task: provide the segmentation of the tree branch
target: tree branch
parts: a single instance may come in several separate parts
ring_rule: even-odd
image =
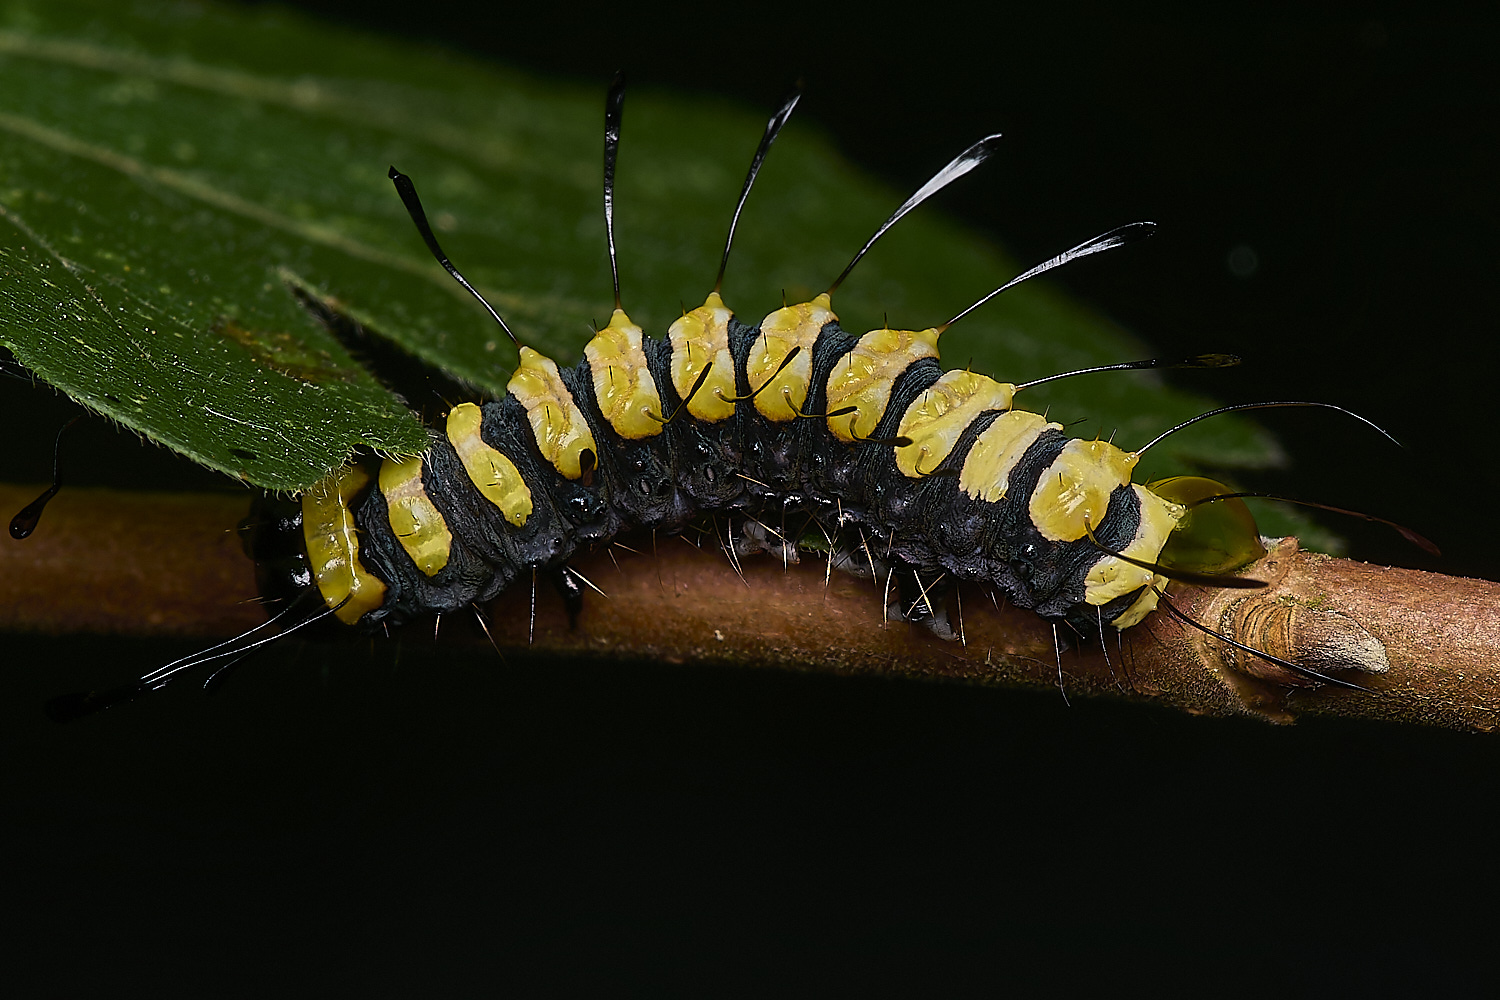
[[[1067,696],[1105,695],[1157,702],[1201,714],[1243,714],[1283,723],[1305,714],[1328,714],[1489,731],[1500,717],[1500,584],[1387,568],[1298,551],[1295,539],[1285,539],[1246,572],[1273,585],[1251,592],[1173,586],[1168,597],[1183,614],[1253,647],[1369,689],[1364,691],[1319,684],[1205,634],[1161,611],[1122,635],[1062,636],[1061,685]],[[742,562],[743,578],[717,549],[697,548],[681,537],[646,538],[643,552],[598,552],[576,560],[577,570],[609,596],[590,593],[578,627],[570,630],[562,604],[547,586],[538,590],[533,624],[530,595],[517,587],[494,605],[489,627],[497,646],[606,656],[954,679],[1033,687],[1058,687],[1059,666],[1052,625],[968,585],[958,594],[963,641],[943,641],[907,623],[884,620],[881,594],[870,582],[826,571],[821,559],[785,567],[766,557]],[[255,598],[253,573],[232,530],[246,508],[245,498],[225,495],[127,493],[81,489],[62,492],[31,539],[0,543],[0,630],[226,637],[264,620]],[[0,510],[18,510],[41,490],[0,484]]]

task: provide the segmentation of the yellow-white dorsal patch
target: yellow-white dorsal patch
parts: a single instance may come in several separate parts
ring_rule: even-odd
[[[419,456],[404,458],[387,458],[382,463],[379,474],[379,488],[387,502],[389,521],[393,534],[419,570],[431,578],[446,565],[450,555],[452,539],[451,531],[427,493],[422,480],[423,459]]]
[[[1050,422],[1042,415],[1020,410],[1011,410],[1002,414],[980,433],[966,457],[959,478],[959,488],[972,497],[990,502],[997,502],[1005,498],[1009,489],[1009,476],[1026,452],[1046,430],[1062,430],[1062,425]]]
[[[831,310],[829,294],[823,293],[806,303],[781,308],[768,315],[763,321],[747,361],[747,377],[752,391],[760,390],[754,400],[757,410],[770,421],[783,422],[795,419],[802,410],[809,392],[813,347],[823,327],[838,318]],[[782,367],[795,347],[801,349],[790,363]]]
[[[514,463],[506,456],[486,443],[481,436],[483,413],[481,407],[472,403],[463,403],[449,411],[446,423],[446,435],[461,461],[472,484],[486,499],[502,512],[507,521],[516,527],[522,527],[534,509],[530,491]]]
[[[630,320],[623,310],[616,307],[609,323],[585,346],[584,353],[588,361],[596,400],[602,414],[621,437],[633,440],[660,434],[663,429],[660,397],[642,348],[642,330]]]
[[[711,292],[702,306],[687,313],[670,326],[668,334],[672,350],[670,368],[673,384],[679,396],[687,400],[687,410],[693,417],[706,422],[719,422],[733,416],[735,409],[734,399],[736,395],[735,368],[728,341],[728,323],[733,314],[723,303],[717,292]],[[705,367],[709,367],[709,373],[695,395],[689,396]]]
[[[1122,451],[1105,441],[1069,440],[1039,480],[1030,500],[1029,511],[1032,522],[1043,537],[1053,541],[1073,541],[1085,537],[1085,527],[1096,530],[1107,513],[1111,493],[1117,488],[1130,483],[1132,470],[1139,457],[1135,454]]]
[[[853,349],[836,363],[827,383],[827,425],[834,436],[847,443],[871,436],[885,413],[895,379],[913,363],[921,359],[938,357],[937,343],[940,332],[936,327],[918,331],[901,331],[888,329],[871,331],[859,339]],[[837,411],[853,407],[855,412],[833,416]]]
[[[1155,562],[1184,512],[1183,507],[1162,498],[1139,485],[1133,485],[1132,489],[1140,502],[1140,522],[1133,540],[1120,551],[1124,555],[1147,562]],[[1106,555],[1089,570],[1085,582],[1085,601],[1091,605],[1100,606],[1148,585],[1163,586],[1167,579],[1148,569],[1137,566],[1111,555]],[[1115,627],[1122,630],[1136,624],[1157,606],[1158,596],[1154,589],[1147,589],[1125,612],[1112,622]]]
[[[386,589],[383,583],[365,570],[358,558],[359,547],[358,534],[349,505],[349,500],[369,483],[369,474],[357,466],[344,466],[304,493],[301,499],[304,538],[311,567],[319,590],[328,608],[337,608],[335,616],[346,624],[354,624],[366,613],[382,606]]]
[[[932,473],[947,458],[958,439],[971,422],[985,411],[1009,409],[1015,390],[1014,384],[997,382],[983,375],[961,370],[945,372],[933,385],[910,404],[902,418],[897,434],[910,439],[912,444],[895,448],[896,466],[905,476],[915,478]]]
[[[518,366],[506,389],[525,409],[541,455],[567,479],[576,480],[583,477],[582,453],[588,451],[591,455],[591,463],[597,462],[598,449],[585,419],[562,380],[555,362],[530,348],[522,346]]]

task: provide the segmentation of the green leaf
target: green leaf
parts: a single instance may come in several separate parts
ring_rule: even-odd
[[[429,257],[385,176],[392,163],[414,178],[447,252],[502,312],[523,341],[569,365],[612,305],[599,190],[603,92],[551,84],[435,52],[348,33],[279,11],[55,0],[5,5],[0,25],[0,336],[21,362],[76,399],[198,462],[268,489],[305,489],[359,447],[410,454],[426,443],[418,422],[298,302],[298,289],[494,396],[504,391],[515,352],[479,307]],[[642,91],[629,96],[616,197],[623,299],[635,321],[656,334],[708,292],[742,175],[764,124],[764,114],[711,101]],[[820,291],[902,197],[845,164],[822,136],[793,122],[771,156],[741,224],[725,287],[725,299],[747,320]],[[901,223],[860,266],[834,302],[848,329],[932,326],[1020,270],[995,248],[926,207]],[[1038,281],[1009,292],[944,335],[945,358],[1016,382],[1150,353],[1107,321]],[[1213,404],[1166,389],[1149,374],[1085,376],[1023,393],[1022,403],[1130,446]],[[1247,424],[1226,419],[1151,451],[1147,477],[1187,465],[1246,466],[1274,461],[1276,447]]]

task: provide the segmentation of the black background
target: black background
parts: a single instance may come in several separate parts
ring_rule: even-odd
[[[1313,720],[1291,729],[952,686],[639,666],[467,662],[405,645],[327,665],[316,647],[271,653],[210,702],[185,688],[66,729],[43,726],[33,707],[56,686],[56,669],[26,672],[7,715],[7,855],[29,873],[11,909],[22,968],[48,968],[59,984],[137,980],[246,993],[305,983],[401,992],[493,988],[516,982],[657,994],[925,986],[933,993],[1179,982],[1184,988],[1480,992],[1495,928],[1495,739]],[[1216,377],[1211,392],[1227,401],[1303,397],[1346,404],[1391,429],[1405,453],[1319,413],[1268,414],[1294,464],[1259,485],[1391,516],[1436,538],[1446,556],[1433,564],[1378,533],[1343,524],[1358,557],[1496,578],[1500,553],[1489,513],[1499,484],[1486,438],[1494,421],[1497,137],[1496,22],[1355,4],[1337,16],[1122,20],[1100,4],[1036,12],[925,4],[894,7],[760,4],[742,14],[694,4],[651,8],[576,4],[529,10],[317,2],[300,7],[601,87],[623,65],[634,84],[726,93],[765,108],[799,75],[807,88],[799,115],[817,120],[853,160],[906,189],[976,136],[1005,131],[1006,153],[943,203],[1029,261],[1114,224],[1149,217],[1163,230],[1142,248],[1057,279],[1165,353],[1231,350],[1251,363]],[[160,661],[162,644],[77,643],[70,687],[127,677]],[[53,645],[6,638],[24,663],[56,656]],[[1235,247],[1253,248],[1259,267],[1238,277],[1228,262]]]

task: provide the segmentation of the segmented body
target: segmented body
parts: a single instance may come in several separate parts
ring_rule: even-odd
[[[753,158],[731,222],[713,292],[658,339],[647,337],[622,309],[613,227],[613,185],[623,105],[623,77],[617,76],[605,102],[604,208],[616,308],[570,369],[521,344],[499,314],[448,260],[428,222],[412,181],[392,166],[388,174],[434,259],[481,303],[519,349],[518,365],[502,399],[454,406],[424,453],[344,466],[292,503],[267,498],[242,528],[266,595],[295,598],[291,607],[230,642],[166,665],[121,688],[54,699],[48,711],[65,720],[153,691],[190,666],[226,661],[325,618],[372,626],[478,606],[523,578],[553,577],[576,613],[577,575],[566,572],[569,559],[629,531],[681,532],[696,520],[710,520],[730,555],[772,550],[789,559],[811,527],[825,538],[830,565],[898,583],[896,613],[950,637],[942,593],[958,581],[978,581],[1020,607],[1088,631],[1135,626],[1156,608],[1168,579],[1219,587],[1259,588],[1264,582],[1228,575],[1264,553],[1253,517],[1230,487],[1199,477],[1177,477],[1141,487],[1131,477],[1141,454],[1172,433],[1228,410],[1333,404],[1284,401],[1242,404],[1198,414],[1130,453],[1101,440],[1069,439],[1048,417],[1013,406],[1017,391],[1058,378],[1163,366],[1157,358],[1064,372],[1019,385],[939,365],[938,341],[945,330],[1010,287],[1075,260],[1147,237],[1155,224],[1141,221],[1103,233],[1019,274],[940,325],[921,330],[876,329],[858,337],[841,328],[830,298],[873,244],[913,208],[990,157],[999,135],[986,136],[944,166],[882,224],[821,296],[773,311],[754,326],[738,321],[719,296],[738,217],[766,154],[799,98],[795,92],[774,112]],[[1172,615],[1311,682],[1358,686],[1244,645],[1166,605]],[[1211,354],[1167,364],[1171,367],[1222,367],[1239,359]]]
[[[1128,628],[1154,609],[1162,578],[1103,550],[1154,562],[1183,512],[1181,507],[1130,481],[1135,456],[1104,442],[1071,439],[1045,417],[1011,407],[1016,386],[966,371],[944,372],[938,362],[937,331],[874,330],[860,338],[841,330],[827,295],[775,311],[755,326],[742,324],[715,295],[674,324],[666,339],[645,338],[620,310],[589,344],[579,365],[566,369],[526,348],[504,399],[455,407],[421,459],[386,458],[377,475],[350,465],[302,496],[300,516],[280,528],[304,547],[306,562],[283,567],[285,582],[317,588],[342,621],[369,624],[467,607],[635,528],[677,532],[696,518],[715,514],[792,539],[812,520],[853,548],[844,560],[876,571],[909,570],[921,581],[976,579],[1002,592],[1015,604],[1049,618]]]

